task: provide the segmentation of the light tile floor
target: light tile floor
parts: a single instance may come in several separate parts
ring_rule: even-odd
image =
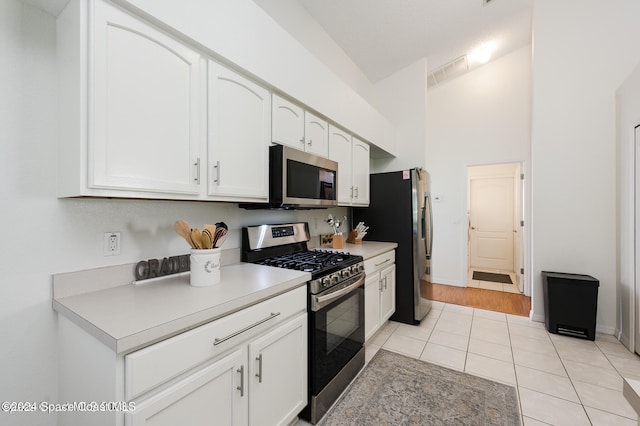
[[[539,425],[637,425],[637,416],[622,394],[622,376],[640,379],[640,357],[630,352],[612,336],[598,334],[595,342],[547,333],[543,323],[533,322],[527,318],[462,306],[434,302],[433,309],[418,327],[394,322],[387,323],[366,345],[367,362],[381,348],[433,363],[515,386],[518,392],[524,426]]]
[[[509,272],[497,270],[489,269],[480,269],[477,268],[468,270],[467,285],[468,287],[485,289],[490,290],[508,292],[521,294],[521,293],[516,284],[518,277],[514,272]],[[473,277],[473,270],[481,272],[502,273],[509,275],[511,279],[513,284],[508,284],[484,281],[474,280]]]

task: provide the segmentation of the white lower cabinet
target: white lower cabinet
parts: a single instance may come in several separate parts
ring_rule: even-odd
[[[306,314],[281,326],[249,344],[249,373],[248,377],[249,417],[249,425],[280,425],[289,423],[307,405],[307,376],[299,373],[307,371],[307,321]]]
[[[127,411],[119,410],[104,412],[65,412],[59,414],[58,423],[68,425],[116,426],[215,425],[288,425],[307,404],[307,288],[302,286],[190,330],[127,354],[117,354],[81,328],[64,317],[59,318],[60,384],[59,397],[61,401],[118,401],[136,409]]]
[[[243,376],[247,373],[244,369],[246,364],[247,357],[245,348],[240,348],[228,355],[202,368],[188,377],[148,398],[136,403],[135,411],[126,414],[126,425],[136,426],[149,425],[175,425],[179,424],[198,425],[239,425],[246,424],[246,418],[248,397],[243,392],[242,386],[247,379]]]
[[[372,337],[391,316],[395,311],[395,251],[393,250],[365,261],[365,272],[367,277],[365,283],[365,341]]]
[[[306,378],[307,353],[306,349],[307,323],[306,314],[302,314],[259,337],[235,349],[230,353],[200,368],[173,384],[136,402],[136,410],[126,415],[126,426],[167,426],[179,424],[200,425],[282,425],[291,422],[304,407],[307,399]]]

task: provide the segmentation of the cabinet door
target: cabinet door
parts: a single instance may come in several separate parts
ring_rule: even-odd
[[[370,146],[354,137],[352,145],[352,162],[353,196],[352,205],[369,206],[369,183],[370,179],[369,175],[370,165]]]
[[[380,322],[381,324],[388,320],[395,311],[395,264],[381,271],[381,287],[380,310]]]
[[[331,125],[329,127],[329,159],[338,162],[338,190],[337,197],[339,205],[350,205],[353,190],[351,173],[351,144],[352,142],[351,135]]]
[[[92,73],[89,83],[94,95],[89,100],[89,144],[88,187],[190,194],[199,194],[198,162],[200,155],[200,124],[203,111],[201,104],[205,63],[199,54],[146,23],[105,2],[97,1],[95,5],[93,32],[94,41]]]
[[[306,151],[326,158],[328,157],[328,138],[329,134],[328,123],[322,119],[309,112],[305,112],[305,135]]]
[[[380,313],[380,296],[381,292],[380,279],[380,273],[373,273],[375,274],[368,275],[365,281],[365,310],[364,314],[365,318],[365,341],[372,337],[378,329]]]
[[[305,125],[304,110],[300,107],[276,95],[272,94],[272,124],[272,142],[292,147],[300,150],[304,150],[305,144]]]
[[[248,372],[246,366],[247,347],[243,347],[192,374],[186,378],[164,389],[151,397],[136,402],[136,410],[125,415],[125,425],[130,426],[171,426],[183,424],[188,425],[241,425],[246,424],[246,416],[248,404]]]
[[[271,109],[269,92],[251,81],[213,61],[209,61],[209,129],[208,152],[208,192],[212,199],[230,201],[268,201],[268,148],[271,138]]]
[[[278,327],[249,344],[249,355],[250,375],[249,390],[251,397],[249,408],[249,425],[280,425],[290,423],[307,404],[307,314],[305,313]]]

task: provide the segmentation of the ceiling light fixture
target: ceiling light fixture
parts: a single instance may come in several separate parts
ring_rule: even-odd
[[[468,54],[468,58],[469,62],[475,62],[481,64],[485,64],[490,60],[492,55],[495,50],[495,42],[489,42],[483,44],[470,53]]]

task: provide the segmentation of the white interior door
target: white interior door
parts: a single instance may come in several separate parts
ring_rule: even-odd
[[[480,177],[470,179],[469,195],[470,245],[470,267],[514,271],[514,176],[509,177]]]

